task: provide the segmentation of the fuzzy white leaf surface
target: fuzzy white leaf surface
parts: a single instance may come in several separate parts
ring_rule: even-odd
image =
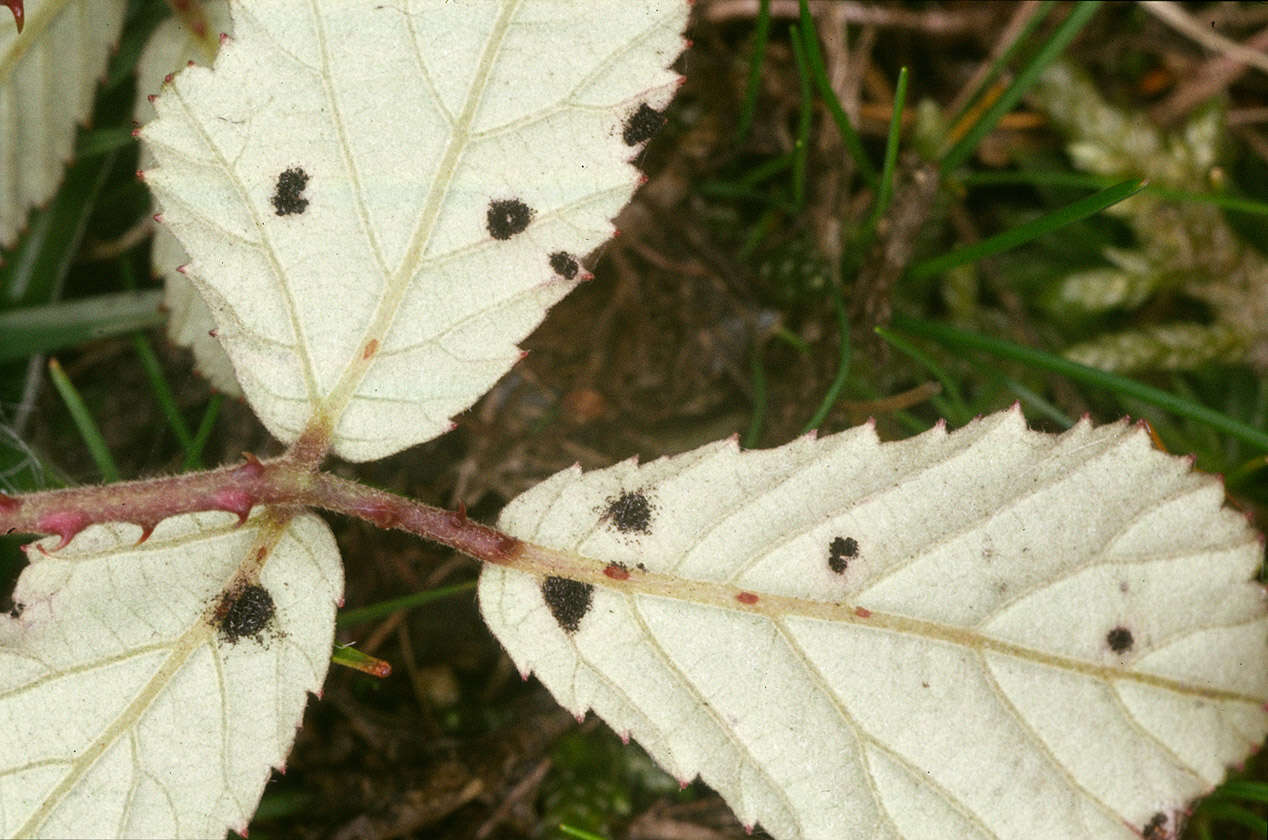
[[[238,528],[236,516],[212,512],[168,518],[138,547],[139,528],[127,525],[94,526],[82,532],[67,546],[50,555],[34,546],[14,592],[15,611],[0,620],[0,830],[7,837],[222,838],[229,827],[244,833],[273,767],[283,767],[309,692],[320,689],[329,663],[336,603],[342,596],[342,572],[336,545],[324,521],[310,513],[284,521],[262,512]],[[271,611],[261,597],[238,604],[252,574],[271,599]],[[51,550],[55,538],[39,544]]]
[[[145,175],[160,201],[163,219],[192,256],[188,274],[208,304],[248,401],[275,436],[291,443],[307,429],[332,440],[335,453],[355,461],[382,457],[440,434],[519,358],[517,343],[585,274],[578,261],[612,234],[611,219],[628,200],[641,176],[632,162],[680,80],[668,67],[682,49],[688,5],[682,0],[561,3],[548,0],[383,3],[376,0],[264,0],[233,5],[234,37],[223,44],[213,69],[184,69],[156,100],[159,117],[141,133],[160,163]]]
[[[0,248],[13,244],[31,208],[44,203],[56,192],[73,151],[77,126],[90,115],[97,82],[103,76],[112,44],[118,39],[127,0],[26,0],[24,31],[19,35],[7,8],[0,23],[0,136],[5,139],[0,145]]]
[[[151,244],[151,270],[164,279],[164,305],[168,312],[167,334],[172,343],[190,348],[194,356],[196,368],[217,390],[234,397],[243,397],[231,362],[217,338],[212,333],[216,326],[211,311],[181,270],[190,259],[174,235],[165,226],[157,226]],[[178,72],[191,61],[206,65],[212,57],[207,55],[207,40],[191,30],[186,21],[179,17],[169,17],[155,29],[137,63],[138,90],[133,119],[142,124],[154,119],[156,112],[148,96],[157,93],[166,75]],[[231,33],[231,23],[228,0],[213,0],[201,6],[210,33]],[[154,156],[148,145],[142,145],[139,164],[143,170],[154,165]]]
[[[488,565],[479,586],[482,613],[521,671],[534,673],[575,714],[592,708],[619,732],[635,737],[667,770],[686,782],[698,774],[721,793],[745,824],[759,823],[777,838],[1006,838],[1139,838],[1149,823],[1170,838],[1182,810],[1261,744],[1268,730],[1268,621],[1263,588],[1253,581],[1263,559],[1260,537],[1224,501],[1221,482],[1152,447],[1144,429],[1122,423],[1095,428],[1084,421],[1059,437],[1030,431],[1017,410],[986,417],[948,435],[940,427],[904,442],[880,443],[870,425],[769,450],[741,452],[732,440],[640,466],[630,461],[598,472],[563,471],[512,501],[499,522],[511,534],[575,558],[577,584]]]

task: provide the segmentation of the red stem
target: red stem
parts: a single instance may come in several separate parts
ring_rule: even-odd
[[[467,518],[464,507],[451,512],[307,468],[289,456],[262,462],[248,454],[246,463],[235,467],[100,486],[49,491],[13,497],[0,493],[0,533],[52,534],[61,537],[56,552],[88,525],[109,522],[130,522],[142,527],[142,543],[162,519],[179,514],[215,510],[230,511],[245,521],[254,505],[305,505],[365,519],[383,528],[394,528],[445,544],[482,561],[505,564],[514,560],[523,549],[520,540]]]

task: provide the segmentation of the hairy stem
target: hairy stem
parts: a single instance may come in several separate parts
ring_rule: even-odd
[[[255,505],[282,505],[315,507],[368,520],[382,528],[394,528],[442,543],[482,561],[506,564],[518,557],[523,547],[518,539],[467,518],[465,510],[449,511],[311,469],[303,460],[287,456],[263,462],[249,455],[246,462],[238,466],[100,486],[65,489],[18,496],[0,495],[0,533],[52,534],[61,537],[56,552],[88,525],[111,522],[129,522],[142,527],[142,543],[162,519],[179,514],[217,510],[234,513],[244,522]]]

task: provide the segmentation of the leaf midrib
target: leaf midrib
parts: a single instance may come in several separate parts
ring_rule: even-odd
[[[539,577],[559,576],[620,593],[627,597],[648,596],[713,607],[740,613],[760,614],[772,621],[796,617],[823,620],[838,626],[851,625],[879,632],[891,632],[954,645],[975,651],[992,653],[1088,676],[1106,683],[1127,681],[1215,701],[1229,701],[1261,705],[1265,699],[1230,690],[1209,688],[1181,680],[1117,667],[1105,666],[998,639],[977,631],[889,612],[865,610],[858,603],[816,601],[803,598],[769,594],[725,584],[629,569],[629,578],[620,582],[604,574],[607,564],[560,550],[525,542],[523,554],[516,560],[515,570]],[[753,605],[742,605],[736,598],[741,593],[755,594],[760,599]]]
[[[472,125],[484,95],[491,72],[512,18],[518,10],[521,0],[513,0],[501,6],[498,17],[484,45],[480,60],[463,104],[463,109],[450,128],[448,141],[405,253],[392,275],[358,346],[358,351],[374,339],[382,346],[404,298],[415,269],[431,237],[460,160],[469,143]],[[316,409],[307,424],[309,430],[323,427],[334,430],[360,384],[378,357],[358,352],[353,354],[335,386]],[[323,50],[322,59],[326,61],[324,36],[319,34]],[[356,178],[355,166],[349,157],[347,164]]]
[[[204,610],[185,632],[170,644],[171,652],[162,665],[138,691],[135,697],[105,729],[84,749],[76,755],[69,771],[42,800],[39,806],[13,836],[18,837],[35,836],[57,807],[82,779],[100,757],[137,724],[145,712],[197,650],[210,641],[216,632],[209,619],[215,608],[215,603]],[[259,533],[233,569],[236,576],[252,558],[259,558],[258,565],[262,569],[285,534],[294,516],[271,513],[257,522]],[[269,548],[262,555],[257,551],[261,545]]]

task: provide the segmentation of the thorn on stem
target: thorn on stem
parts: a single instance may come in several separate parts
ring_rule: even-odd
[[[463,528],[468,523],[468,517],[465,502],[460,500],[455,511],[451,511],[448,515],[449,522],[452,527],[459,529]]]
[[[60,511],[43,515],[37,520],[36,526],[39,531],[60,537],[60,542],[51,551],[57,551],[63,548],[85,527],[91,523],[91,519],[84,513],[80,511]],[[44,550],[41,544],[40,549]]]
[[[217,509],[237,514],[239,518],[238,525],[245,523],[254,504],[250,494],[243,490],[226,488],[219,490],[212,494],[211,501],[211,506]]]
[[[139,546],[147,541],[155,529],[158,522],[154,521],[148,522],[140,522],[136,523],[142,528],[142,534],[134,545],[134,547]]]
[[[24,26],[24,9],[23,0],[3,0],[4,4],[9,8],[13,15],[18,33],[21,34]]]

